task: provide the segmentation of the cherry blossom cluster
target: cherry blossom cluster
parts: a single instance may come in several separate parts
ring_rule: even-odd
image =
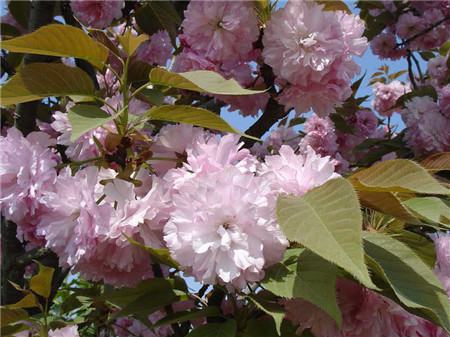
[[[323,117],[334,111],[335,107],[348,98],[351,94],[350,81],[359,71],[359,67],[351,57],[363,55],[367,45],[367,39],[363,37],[364,25],[359,17],[342,12],[328,12],[323,10],[323,6],[307,1],[291,1],[282,9],[273,14],[265,30],[263,39],[264,49],[262,53],[265,62],[272,67],[279,83],[283,90],[279,97],[280,102],[288,108],[294,108],[297,113],[307,112],[312,108],[316,114]]]
[[[278,154],[267,155],[262,163],[238,142],[238,136],[231,134],[220,136],[188,125],[165,126],[154,137],[150,148],[154,155],[147,162],[148,170],[142,166],[127,180],[122,179],[114,169],[81,164],[77,170],[65,167],[53,149],[56,141],[43,132],[32,133],[26,138],[15,128],[9,129],[7,135],[1,138],[1,160],[2,215],[16,222],[20,239],[51,248],[59,256],[61,266],[72,266],[86,278],[119,286],[135,284],[142,280],[153,276],[150,258],[144,250],[130,243],[129,238],[153,248],[168,248],[175,260],[179,262],[184,271],[194,276],[199,281],[209,284],[220,284],[241,289],[249,282],[260,281],[264,276],[264,269],[280,260],[288,243],[280,229],[275,216],[276,197],[281,193],[300,195],[336,177],[333,164],[328,157],[320,157],[309,146],[303,154],[297,154],[290,146],[282,145]],[[19,147],[21,156],[14,155]]]
[[[450,6],[448,1],[411,1],[405,2],[383,1],[384,9],[377,8],[370,11],[370,14],[375,18],[381,15],[388,15],[390,19],[384,30],[371,41],[372,52],[380,57],[395,60],[407,55],[407,50],[428,50],[439,47],[450,38]]]
[[[297,333],[301,334],[305,330],[309,329],[317,337],[352,337],[375,336],[416,337],[447,337],[448,335],[444,330],[421,318],[413,315],[391,300],[348,280],[338,279],[336,288],[338,303],[342,313],[342,326],[338,327],[335,321],[323,311],[312,304],[301,299],[285,300],[286,318],[298,326]]]

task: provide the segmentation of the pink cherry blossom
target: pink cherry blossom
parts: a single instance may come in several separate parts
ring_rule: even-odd
[[[245,287],[246,283],[261,280],[264,276],[264,268],[280,260],[286,246],[287,241],[276,223],[273,209],[267,196],[270,191],[269,186],[261,178],[241,172],[237,167],[230,166],[220,171],[198,175],[184,182],[173,197],[174,210],[169,221],[164,229],[164,238],[173,257],[199,281],[211,284],[220,283],[240,289]]]
[[[401,81],[395,80],[387,84],[384,84],[380,82],[376,82],[373,86],[374,99],[372,102],[372,107],[380,114],[384,116],[391,116],[394,112],[398,112],[401,110],[399,107],[395,108],[396,102],[398,98],[412,90],[408,84],[404,85]]]
[[[251,148],[251,152],[259,157],[264,158],[268,154],[273,154],[277,152],[283,144],[287,145],[295,149],[298,145],[299,139],[299,134],[295,131],[293,127],[279,126],[277,128],[270,132],[268,136],[264,140],[262,144],[258,142]]]
[[[269,93],[263,93],[259,94],[245,96],[217,95],[216,96],[218,99],[229,105],[228,110],[231,111],[238,111],[241,115],[245,117],[250,116],[256,117],[259,112],[264,110],[267,104],[270,97]]]
[[[36,225],[45,209],[41,202],[42,195],[47,191],[51,191],[56,178],[56,166],[58,162],[58,158],[53,150],[48,147],[55,145],[55,141],[44,132],[32,132],[25,138],[17,128],[11,127],[7,132],[7,136],[0,136],[0,203],[2,215],[8,220],[15,222],[18,227],[18,237],[21,241],[26,240],[38,245],[43,243],[42,238],[36,234]]]
[[[439,233],[433,237],[435,245],[436,253],[436,259],[437,261],[435,271],[436,274],[444,286],[446,290],[450,301],[450,234],[446,233]]]
[[[334,124],[328,117],[324,118],[321,118],[314,114],[304,123],[305,131],[306,135],[301,139],[299,146],[301,152],[306,152],[309,145],[314,151],[322,156],[333,156],[337,152],[338,146],[336,141],[337,139],[335,132]]]
[[[397,47],[397,43],[395,35],[391,32],[384,32],[374,37],[370,43],[371,48],[373,53],[378,56],[382,59],[386,59],[397,60],[404,56],[406,56],[406,52],[405,48]]]
[[[94,0],[71,0],[70,4],[73,12],[76,17],[83,25],[94,28],[103,29],[110,25],[114,19],[118,19],[122,17],[122,9],[124,6],[124,0],[102,0],[98,1]]]
[[[399,37],[405,39],[409,38],[422,31],[426,28],[426,24],[424,20],[420,17],[414,15],[414,14],[410,12],[401,15],[398,20],[396,26],[396,31]]]
[[[294,107],[297,113],[307,112],[311,107],[318,115],[325,115],[333,111],[335,106],[344,100],[351,94],[350,83],[353,76],[359,72],[359,67],[352,59],[352,55],[362,55],[367,46],[367,40],[363,37],[364,25],[358,17],[338,12],[324,11],[322,6],[306,1],[289,1],[283,9],[273,13],[265,31],[263,39],[264,48],[263,53],[264,61],[271,66],[275,74],[281,80],[285,80],[291,83],[294,87],[285,88],[280,98],[280,102],[288,108]]]
[[[194,143],[187,151],[187,163],[185,167],[188,171],[196,173],[201,172],[216,172],[228,166],[233,166],[237,168],[242,172],[253,172],[256,170],[257,162],[256,158],[253,157],[248,149],[242,149],[243,143],[239,141],[239,136],[234,134],[228,134],[221,137],[213,136],[210,137],[204,141],[200,140]]]
[[[440,111],[437,103],[433,101],[431,97],[425,96],[421,97],[415,97],[406,103],[406,107],[401,114],[403,120],[407,128],[405,136],[406,141],[418,156],[429,154],[436,152],[444,152],[450,150],[450,119],[445,117]]]
[[[315,337],[356,337],[379,336],[408,337],[444,337],[449,336],[443,330],[430,322],[409,313],[393,301],[363,287],[349,280],[339,279],[337,283],[337,294],[338,302],[343,318],[342,327],[338,327],[333,319],[320,309],[308,302],[298,299],[283,301],[286,309],[286,318],[298,326],[297,333],[301,334],[305,330],[309,328]]]
[[[375,114],[369,109],[362,109],[353,114],[349,119],[350,124],[355,126],[356,130],[356,134],[362,137],[371,137],[377,130],[378,124],[378,120]]]
[[[138,59],[142,61],[153,65],[157,65],[164,66],[171,57],[173,48],[167,31],[159,31],[151,36],[149,41],[146,41],[139,46],[136,55]]]
[[[48,334],[49,337],[79,337],[79,335],[78,330],[76,325],[68,325],[68,326],[61,328],[53,330],[50,330]]]
[[[449,119],[450,119],[450,84],[449,84],[439,90],[439,102],[438,100],[439,107],[442,113]]]
[[[297,85],[286,87],[278,97],[278,101],[285,106],[285,110],[293,108],[298,114],[309,111],[311,109],[318,115],[322,117],[329,115],[335,111],[335,107],[339,106],[339,102],[345,101],[351,94],[351,89],[343,82],[338,80],[334,83],[329,82],[317,83],[311,83],[308,85],[303,86]]]
[[[439,80],[437,81],[442,81],[445,79],[448,72],[447,61],[447,59],[441,56],[430,59],[428,62],[428,74],[433,78]]]
[[[185,72],[195,70],[205,70],[218,71],[218,65],[203,56],[195,51],[189,48],[185,47],[182,52],[175,57],[175,60],[173,65],[172,70],[176,72]]]
[[[192,125],[184,124],[177,125],[167,125],[162,128],[156,136],[156,139],[151,148],[154,158],[165,158],[158,160],[151,160],[149,161],[157,174],[162,175],[168,171],[168,170],[177,166],[176,159],[180,159],[181,162],[187,148],[192,146],[197,141],[204,138],[204,132],[201,128],[193,127]]]
[[[243,1],[234,2],[222,1],[206,2],[202,1],[191,1],[185,12],[185,18],[182,24],[183,29],[183,33],[180,39],[182,43],[198,53],[211,60],[216,61],[235,60],[237,61],[246,59],[253,47],[252,43],[258,39],[259,33],[257,18],[252,6],[250,3]]]
[[[334,172],[334,166],[329,157],[322,157],[318,155],[309,147],[304,155],[297,155],[291,147],[284,145],[280,148],[278,155],[265,156],[265,163],[261,171],[262,176],[269,180],[271,185],[272,190],[278,193],[285,193],[297,195],[302,195],[308,191],[323,184],[329,180],[340,176]]]
[[[114,179],[104,187],[98,181],[113,178],[115,174],[113,171],[100,171],[94,167],[88,167],[79,171],[73,177],[68,169],[64,170],[58,177],[54,192],[48,193],[44,198],[46,205],[51,211],[47,215],[42,217],[39,226],[39,234],[46,236],[47,246],[57,253],[60,258],[60,263],[65,266],[74,266],[74,270],[79,272],[88,279],[96,281],[103,280],[107,283],[119,286],[136,284],[141,280],[152,276],[149,257],[145,251],[129,243],[124,234],[140,242],[139,225],[144,223],[147,210],[151,205],[145,202],[146,198],[136,199],[132,184],[119,179]],[[104,202],[99,202],[104,194]]]

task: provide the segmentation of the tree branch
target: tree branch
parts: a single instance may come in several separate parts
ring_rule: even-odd
[[[54,14],[55,2],[53,1],[33,1],[31,4],[29,25],[28,30],[31,32],[39,28],[52,22]],[[41,101],[35,101],[31,102],[23,103],[16,105],[15,126],[25,135],[26,135],[35,130],[36,124],[36,116],[37,108],[40,102]],[[24,57],[24,64],[28,64],[36,62],[49,62],[54,58],[52,57],[40,55],[26,54]]]
[[[447,16],[440,20],[435,23],[429,27],[420,32],[405,40],[400,43],[398,43],[396,47],[398,48],[401,47],[408,45],[408,44],[421,36],[426,34],[431,31],[438,26],[448,20],[450,20],[450,16]]]
[[[281,119],[288,115],[290,111],[285,111],[284,106],[278,103],[274,96],[278,94],[275,89],[274,84],[275,80],[275,76],[271,67],[265,64],[261,68],[261,74],[267,87],[270,87],[269,92],[272,96],[269,100],[263,113],[259,119],[244,132],[247,134],[259,138],[260,138],[276,123]],[[251,147],[256,141],[246,138],[242,138],[246,148]]]

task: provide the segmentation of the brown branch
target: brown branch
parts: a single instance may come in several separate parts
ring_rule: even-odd
[[[285,107],[277,102],[276,98],[274,97],[278,94],[274,86],[275,80],[275,76],[271,67],[265,63],[261,67],[261,74],[267,87],[270,88],[268,92],[272,95],[270,98],[263,113],[259,119],[244,132],[251,136],[255,137],[260,138],[276,123],[281,119],[288,115],[290,111],[285,111]],[[251,147],[256,141],[246,138],[241,138],[247,148]]]

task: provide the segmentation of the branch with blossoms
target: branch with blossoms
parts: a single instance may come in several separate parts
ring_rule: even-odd
[[[391,2],[359,1],[359,13],[341,1],[247,1],[185,2],[72,0],[59,3],[62,17],[49,10],[56,3],[9,1],[7,14],[2,18],[2,130],[0,138],[0,208],[2,219],[2,336],[102,337],[307,336],[323,337],[410,336],[448,337],[450,332],[450,248],[449,165],[450,141],[449,2],[413,1]],[[380,67],[371,75],[362,60],[369,46],[380,59]],[[232,121],[245,119],[251,125],[243,133]],[[384,65],[382,59],[400,60],[395,66]]]

